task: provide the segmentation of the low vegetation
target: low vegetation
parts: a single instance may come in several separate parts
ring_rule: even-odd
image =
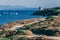
[[[60,7],[57,7],[53,8],[49,8],[41,10],[38,10],[31,15],[37,15],[48,16],[54,16],[55,14],[55,16],[60,14]]]
[[[31,38],[27,38],[24,36],[25,37],[21,37],[21,35],[26,35],[31,36],[36,35],[40,35],[44,36],[42,35],[51,36],[60,36],[60,16],[48,16],[45,20],[34,23],[33,24],[25,25],[21,28],[14,30],[4,30],[4,26],[3,28],[0,28],[0,40],[29,40],[30,39],[31,40]],[[40,39],[42,38],[38,38],[36,39]],[[9,26],[8,25],[8,27],[9,27]]]

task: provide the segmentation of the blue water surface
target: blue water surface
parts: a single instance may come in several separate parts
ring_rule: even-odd
[[[34,18],[42,18],[44,16],[37,16],[31,15],[32,13],[36,11],[37,10],[0,10],[0,24],[8,23],[11,22],[19,20],[29,19]]]

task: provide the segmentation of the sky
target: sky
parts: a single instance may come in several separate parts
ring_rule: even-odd
[[[15,6],[20,6],[29,7],[33,8],[34,7],[35,8],[40,6],[45,7],[53,7],[60,6],[60,0],[0,0],[0,5],[4,5]]]

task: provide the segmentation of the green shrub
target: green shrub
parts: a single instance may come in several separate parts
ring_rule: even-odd
[[[0,40],[12,40],[9,38],[0,38]]]
[[[19,30],[18,29],[17,34],[22,35],[32,35],[33,33],[31,31],[27,30]]]
[[[53,20],[54,17],[53,16],[49,16],[45,19],[52,20]]]

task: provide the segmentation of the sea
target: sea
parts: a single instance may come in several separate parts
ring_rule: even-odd
[[[0,24],[3,24],[16,21],[19,20],[23,20],[35,18],[43,18],[44,16],[30,15],[32,14],[37,10],[0,10]]]

